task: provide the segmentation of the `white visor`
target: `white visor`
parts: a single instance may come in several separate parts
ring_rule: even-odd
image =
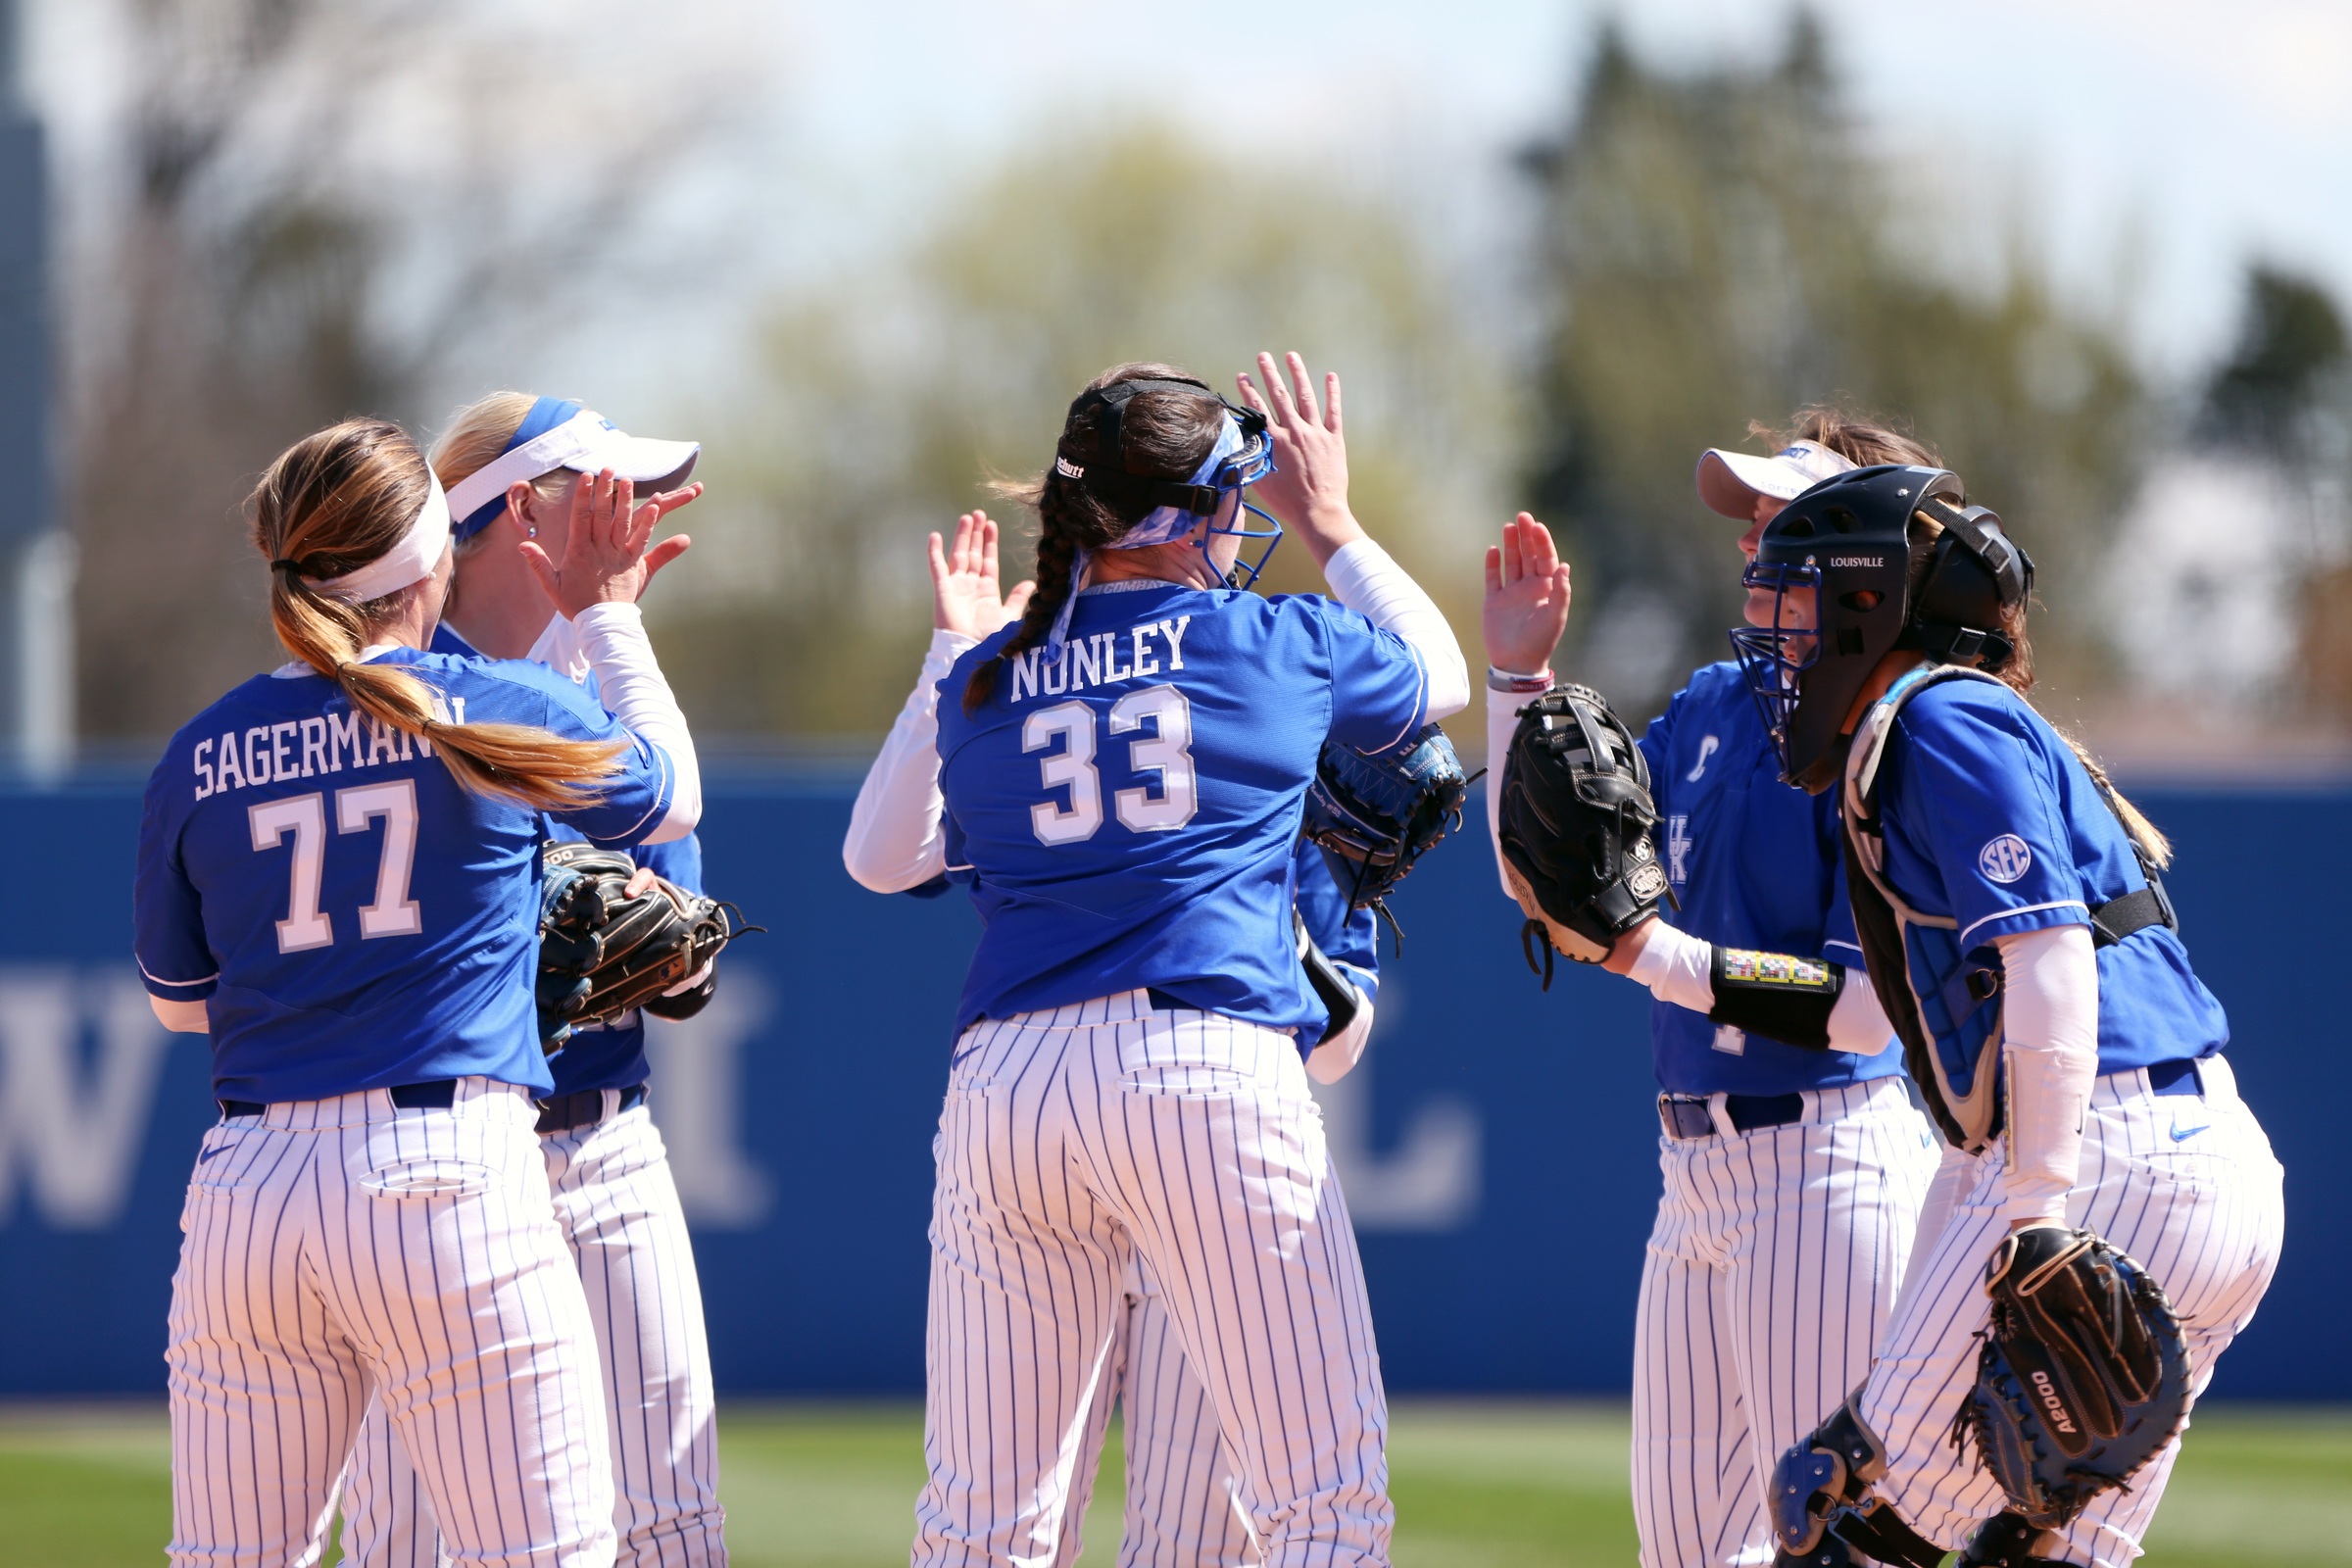
[[[361,604],[397,592],[428,577],[449,546],[451,534],[451,510],[442,488],[428,471],[428,494],[402,540],[381,556],[344,576],[328,579],[301,578],[305,586],[322,595]]]
[[[1714,449],[1704,452],[1697,464],[1695,478],[1700,497],[1712,511],[1746,522],[1753,519],[1756,496],[1761,495],[1788,502],[1823,480],[1854,468],[1858,466],[1816,443],[1807,441],[1794,443],[1772,458]]]
[[[455,484],[449,492],[449,508],[462,520],[503,496],[513,483],[531,481],[560,467],[592,474],[607,468],[636,484],[667,480],[666,488],[682,483],[699,456],[699,443],[634,437],[620,431],[593,411],[586,410],[509,452]]]

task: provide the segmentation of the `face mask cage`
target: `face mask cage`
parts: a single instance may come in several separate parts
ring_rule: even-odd
[[[1788,728],[1800,695],[1800,677],[1820,657],[1822,639],[1817,627],[1783,626],[1785,609],[1791,592],[1812,589],[1817,619],[1822,573],[1810,559],[1803,564],[1754,562],[1743,572],[1742,583],[1750,589],[1770,589],[1774,595],[1772,625],[1765,627],[1746,626],[1732,630],[1729,635],[1746,686],[1785,767],[1789,768]]]
[[[1284,531],[1279,520],[1247,501],[1247,488],[1275,471],[1270,441],[1260,430],[1252,433],[1248,445],[1216,472],[1210,482],[1219,492],[1240,491],[1243,495],[1230,525],[1220,525],[1212,514],[1198,547],[1206,550],[1210,538],[1222,535],[1243,540],[1266,540],[1265,547],[1253,563],[1237,559],[1224,579],[1231,588],[1245,591],[1254,587],[1279,544]],[[1265,521],[1269,526],[1260,529],[1244,526],[1250,515]]]

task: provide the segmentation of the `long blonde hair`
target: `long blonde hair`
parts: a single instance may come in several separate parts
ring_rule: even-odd
[[[569,741],[535,726],[495,723],[451,723],[439,700],[422,679],[403,665],[359,662],[369,633],[390,619],[409,588],[358,606],[318,593],[302,581],[342,576],[382,556],[398,544],[429,494],[431,480],[423,456],[404,431],[385,420],[349,419],[304,438],[272,463],[249,498],[254,543],[270,564],[270,610],[275,634],[290,654],[341,687],[356,710],[425,743],[466,790],[537,809],[569,809],[594,797],[593,785],[610,775],[624,743]]]

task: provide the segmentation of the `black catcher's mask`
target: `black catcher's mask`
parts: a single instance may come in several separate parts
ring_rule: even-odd
[[[1845,716],[1886,653],[1916,647],[1937,660],[1997,671],[2016,651],[1999,629],[2005,610],[2022,602],[2033,584],[2034,564],[1988,509],[1968,506],[1960,477],[1944,469],[1887,465],[1850,470],[1819,483],[1787,505],[1766,527],[1743,582],[1775,593],[1775,624],[1735,629],[1730,635],[1751,694],[1782,757],[1784,781],[1817,794],[1835,784],[1843,766]],[[1911,517],[1916,511],[1941,523],[1916,601],[1908,594]],[[1800,597],[1809,590],[1813,603],[1809,613]]]

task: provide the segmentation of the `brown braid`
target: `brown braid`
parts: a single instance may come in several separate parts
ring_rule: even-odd
[[[977,664],[967,681],[961,705],[968,715],[992,699],[1004,662],[1042,643],[1073,590],[1072,570],[1079,549],[1096,550],[1111,545],[1152,511],[1149,503],[1113,505],[1050,466],[1038,481],[992,484],[997,495],[1036,508],[1038,518],[1036,589],[1016,629],[994,658]],[[1205,388],[1196,396],[1172,391],[1140,392],[1126,405],[1120,426],[1120,454],[1101,452],[1100,404],[1090,404],[1067,419],[1055,453],[1077,467],[1117,456],[1128,472],[1183,481],[1202,463],[1222,431],[1224,405]],[[1088,391],[1130,379],[1196,379],[1188,372],[1160,363],[1130,363],[1111,368],[1088,383]]]

